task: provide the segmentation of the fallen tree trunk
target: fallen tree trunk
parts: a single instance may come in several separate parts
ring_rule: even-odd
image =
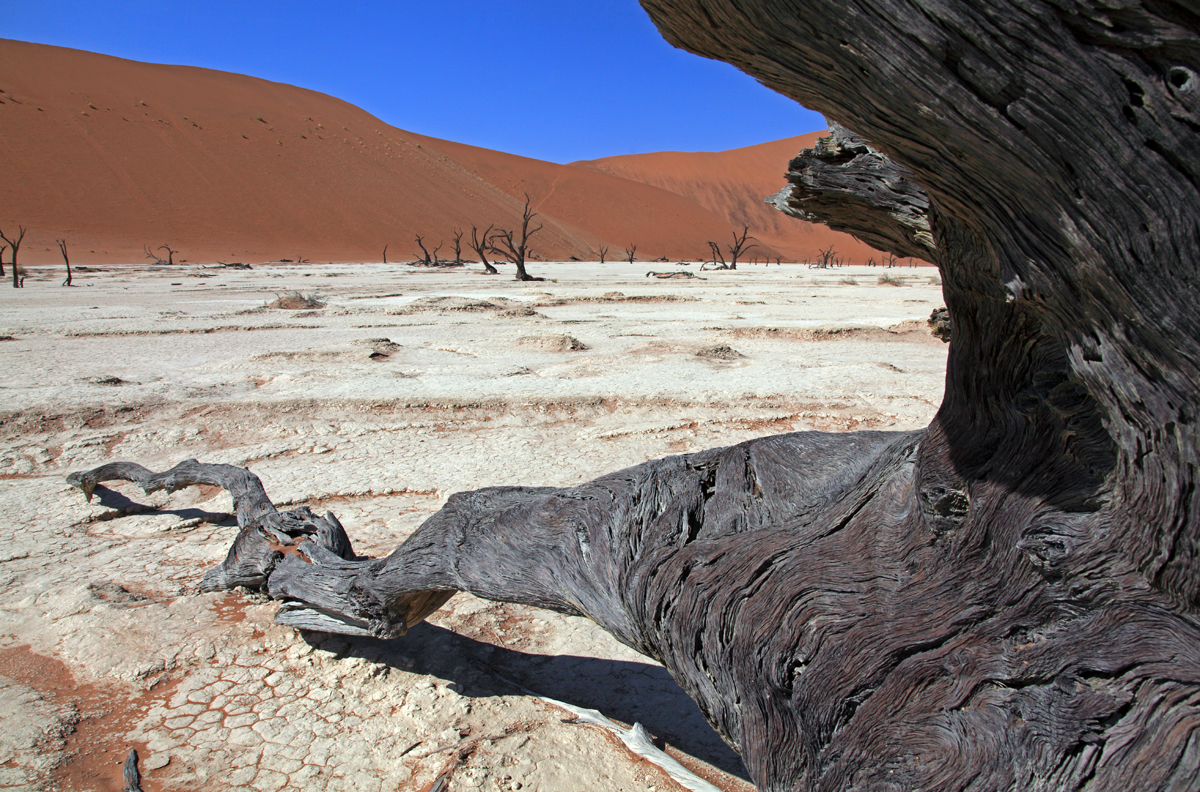
[[[917,433],[791,434],[650,462],[568,489],[506,487],[458,494],[385,560],[357,558],[335,519],[277,514],[251,475],[190,468],[169,481],[134,466],[109,466],[72,478],[84,489],[109,476],[165,486],[203,480],[233,491],[241,532],[222,568],[205,576],[206,587],[251,584],[285,601],[277,620],[300,627],[385,637],[401,634],[457,591],[589,616],[627,644],[661,661],[742,756],[759,789],[1088,789],[1195,789],[1200,783],[1200,499],[1196,497],[1200,314],[1195,310],[1200,254],[1200,8],[1193,2],[1096,6],[962,0],[855,4],[739,0],[642,0],[669,41],[734,64],[850,129],[794,161],[783,205],[858,234],[895,255],[928,258],[940,267],[953,328],[944,402],[929,429]]]

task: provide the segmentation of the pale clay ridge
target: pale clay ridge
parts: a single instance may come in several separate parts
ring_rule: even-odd
[[[537,264],[532,271],[557,280],[530,286],[462,271],[427,272],[401,266],[271,267],[188,280],[186,273],[127,268],[77,275],[76,288],[58,288],[57,270],[34,270],[19,298],[0,305],[5,365],[0,380],[6,410],[0,470],[9,477],[0,492],[0,651],[21,647],[63,661],[77,680],[115,693],[133,717],[125,724],[82,720],[87,742],[59,741],[72,693],[37,689],[38,679],[0,681],[0,788],[37,787],[66,753],[78,752],[115,780],[131,745],[138,748],[145,783],[197,790],[255,789],[418,790],[450,771],[454,788],[568,790],[673,789],[675,783],[599,731],[562,723],[561,713],[501,681],[512,678],[540,694],[627,723],[639,722],[688,766],[722,789],[745,790],[740,764],[660,666],[613,641],[588,621],[460,595],[409,636],[390,643],[304,638],[270,622],[277,605],[246,596],[194,594],[202,572],[222,558],[232,536],[228,496],[196,489],[150,496],[122,484],[88,504],[62,480],[68,472],[123,458],[163,470],[188,457],[252,467],[276,503],[334,509],[364,554],[387,554],[454,491],[515,482],[563,486],[652,458],[795,429],[915,428],[927,423],[940,400],[946,348],[920,325],[941,299],[933,269],[895,270],[906,286],[874,285],[881,270],[819,271],[793,266],[746,269],[690,281],[648,281],[644,265]],[[427,311],[403,317],[391,313],[414,300],[439,296],[536,302],[545,318],[501,315],[499,311]],[[916,331],[815,340],[749,330],[778,327],[894,327],[916,322]],[[229,317],[292,291],[321,292],[329,306],[304,319],[276,309]],[[585,343],[587,350],[555,352],[515,343],[518,338],[565,335]],[[234,324],[281,329],[156,335],[162,328],[196,329]],[[615,292],[690,298],[662,303],[592,299]],[[745,357],[728,360],[697,357],[696,351],[725,343]],[[381,337],[397,347],[372,360]]]

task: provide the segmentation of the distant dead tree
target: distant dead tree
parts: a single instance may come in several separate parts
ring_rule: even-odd
[[[601,245],[599,248],[599,263],[604,264],[609,249],[608,246]]]
[[[726,246],[730,253],[730,260],[728,264],[728,269],[732,270],[736,270],[739,256],[758,245],[752,244],[746,245],[747,241],[756,238],[748,235],[748,225],[743,225],[743,231],[740,236],[735,231],[733,234],[734,241],[732,245]]]
[[[382,255],[384,264],[387,264],[387,257],[386,255],[387,249],[389,245],[385,244]]]
[[[461,241],[464,233],[462,229],[457,227],[453,229],[453,240],[455,255],[454,263],[457,267],[462,265],[461,252]]]
[[[13,288],[21,288],[23,285],[21,281],[17,259],[19,247],[26,233],[26,229],[22,226],[18,226],[18,232],[13,240],[6,236],[2,230],[0,230],[0,240],[6,243],[11,250],[12,278]]]
[[[67,245],[64,239],[58,239],[56,242],[62,254],[66,266],[67,276],[62,285],[66,287],[72,286],[72,274],[67,249]]]
[[[503,228],[497,229],[496,233],[491,239],[491,244],[489,248],[493,253],[507,257],[516,267],[515,279],[521,281],[539,281],[545,279],[531,276],[525,271],[525,263],[529,250],[528,239],[543,228],[542,223],[533,229],[529,228],[530,222],[538,214],[531,209],[529,195],[525,193],[525,205],[523,210],[522,221],[518,239],[513,232]]]
[[[825,269],[830,268],[837,263],[837,260],[834,246],[830,245],[827,249],[819,249],[819,254],[815,261],[808,263],[808,268],[814,268]]]
[[[439,264],[440,260],[438,253],[440,249],[444,244],[444,240],[440,240],[438,245],[433,248],[432,255],[433,263],[435,266]]]
[[[706,243],[709,245],[711,257],[711,265],[713,269],[729,269],[719,245],[715,242],[710,240]],[[703,271],[709,262],[701,263],[700,271]]]
[[[0,277],[2,277],[6,274],[3,266],[3,252],[9,247],[6,245],[0,245]]]
[[[168,254],[168,258],[164,260],[156,253],[150,250],[149,247],[144,245],[144,250],[146,257],[153,259],[156,264],[165,265],[173,265],[173,254],[178,251],[170,248],[167,244],[158,246],[157,250],[166,250]]]
[[[431,266],[433,263],[429,252],[423,244],[423,237],[420,235],[416,235],[415,240],[422,252],[423,256],[423,263],[427,266]]]
[[[489,235],[493,227],[490,224],[480,237],[477,228],[474,224],[472,227],[472,236],[469,245],[479,257],[484,266],[486,274],[498,274],[498,270],[487,260],[487,254],[491,249],[491,240]]]
[[[626,255],[626,259],[628,263],[633,263],[635,259],[635,254],[638,246],[634,244],[630,244],[630,246],[624,249]]]

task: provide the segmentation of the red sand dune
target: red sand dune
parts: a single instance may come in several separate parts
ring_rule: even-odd
[[[659,185],[642,167],[633,180],[599,171],[617,165],[559,165],[431,138],[392,127],[348,103],[317,92],[245,76],[192,67],[153,65],[57,47],[0,39],[0,229],[29,228],[19,259],[30,264],[59,262],[55,238],[68,240],[73,262],[146,261],[141,247],[168,244],[179,251],[176,261],[268,261],[301,256],[318,261],[380,260],[385,243],[390,261],[416,257],[415,233],[452,256],[451,229],[516,225],[527,192],[546,227],[532,242],[540,258],[593,258],[598,245],[609,245],[611,257],[630,242],[638,246],[638,258],[697,258],[707,253],[706,239],[727,240],[754,203],[783,183],[744,179],[749,196],[734,175],[741,170],[780,173],[798,146],[786,144],[768,167],[769,154],[752,147],[754,166],[740,167],[738,153],[642,156],[698,158],[686,168],[658,169],[687,176]],[[784,257],[810,255],[830,231],[794,232],[796,243],[759,220],[748,220],[766,248],[779,237]],[[703,181],[704,158],[718,158],[720,181]],[[764,215],[781,228],[809,226],[763,208]],[[724,208],[721,195],[743,209]]]
[[[765,204],[762,200],[787,184],[784,175],[788,162],[802,149],[811,147],[824,132],[813,133],[722,152],[664,152],[619,156],[576,162],[572,165],[648,184],[691,198],[739,229],[747,225],[760,246],[776,249],[788,259],[803,260],[832,245],[838,254],[857,262],[882,258],[880,253],[852,236],[834,231],[823,225],[796,220]],[[732,241],[726,234],[724,242]]]

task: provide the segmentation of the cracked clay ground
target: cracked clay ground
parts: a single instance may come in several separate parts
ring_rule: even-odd
[[[680,787],[601,729],[569,723],[571,716],[520,688],[644,726],[668,752],[724,790],[749,790],[739,761],[659,665],[621,645],[586,620],[459,595],[425,624],[390,642],[295,632],[272,624],[276,604],[251,593],[198,594],[194,585],[225,553],[236,531],[227,494],[209,487],[146,496],[135,487],[113,484],[89,503],[63,482],[67,473],[123,458],[160,471],[188,457],[251,467],[275,503],[334,511],[363,555],[386,555],[455,491],[499,484],[568,485],[645,460],[792,430],[907,429],[926,425],[940,400],[946,349],[923,324],[941,297],[933,269],[893,270],[904,285],[876,284],[881,270],[751,266],[690,280],[647,279],[644,264],[531,264],[553,282],[521,283],[460,269],[427,271],[402,265],[265,265],[246,270],[189,266],[80,268],[73,288],[60,288],[58,272],[37,270],[0,307],[0,789],[120,790],[120,765],[131,746],[141,755],[144,790],[426,790],[442,777],[445,790],[674,790]],[[318,293],[325,305],[307,310],[268,309],[265,304],[291,292]]]

